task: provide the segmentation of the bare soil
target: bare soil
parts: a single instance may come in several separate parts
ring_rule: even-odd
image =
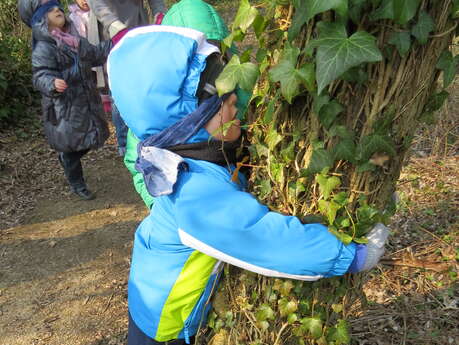
[[[0,134],[0,345],[125,345],[127,326],[127,281],[133,234],[138,224],[147,214],[147,210],[133,187],[130,176],[116,150],[113,139],[102,149],[87,155],[83,160],[84,169],[88,184],[98,197],[93,201],[83,201],[69,191],[54,152],[49,149],[39,130],[16,131]],[[398,214],[391,227],[393,232],[387,253],[378,270],[365,277],[362,303],[354,306],[349,320],[354,344],[437,344],[446,345],[459,343],[459,316],[458,255],[459,157],[454,155],[447,157],[413,157],[405,169],[399,182],[400,202]]]
[[[0,143],[7,143],[9,148],[14,147],[14,152],[1,151],[2,174],[0,178],[2,190],[0,240],[0,344],[5,345],[69,345],[124,344],[127,326],[126,286],[133,235],[137,225],[147,215],[147,210],[134,189],[128,172],[112,143],[99,151],[93,152],[83,159],[84,169],[88,184],[98,197],[94,200],[84,201],[70,193],[54,153],[47,149],[47,145],[39,134],[29,140],[22,141],[11,135],[0,137]],[[19,159],[26,166],[15,166]]]

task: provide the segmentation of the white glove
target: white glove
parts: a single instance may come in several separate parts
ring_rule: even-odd
[[[362,271],[366,271],[371,269],[376,266],[385,251],[385,244],[387,240],[389,233],[389,229],[381,223],[377,223],[373,228],[367,236],[368,242],[366,245],[367,247],[367,256]]]
[[[127,26],[125,24],[118,20],[113,21],[108,28],[108,32],[110,37],[110,39],[122,30],[127,28]]]

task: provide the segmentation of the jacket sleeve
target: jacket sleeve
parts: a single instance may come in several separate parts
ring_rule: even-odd
[[[163,0],[149,0],[149,4],[153,15],[154,15],[159,12],[166,13],[166,8]]]
[[[320,224],[302,224],[298,218],[270,211],[267,207],[259,203],[251,194],[229,187],[230,181],[224,187],[224,182],[202,176],[200,183],[182,183],[173,198],[180,240],[186,245],[215,258],[263,275],[303,280],[314,280],[346,273],[355,256],[355,243],[345,245],[328,231],[327,227]]]
[[[114,21],[118,20],[118,15],[113,10],[110,4],[113,0],[88,0],[88,3],[92,11],[93,11],[97,18],[102,24],[104,28],[108,28]]]
[[[140,172],[135,169],[135,163],[138,157],[137,150],[137,145],[140,140],[134,135],[130,129],[128,131],[127,137],[126,152],[124,157],[124,161],[125,165],[131,174],[133,179],[134,186],[137,192],[150,210],[154,202],[154,198],[150,195],[146,188],[143,176]]]
[[[106,61],[112,47],[112,42],[109,40],[103,41],[96,45],[91,44],[84,38],[80,38],[79,53],[79,57],[82,62],[90,64],[93,67],[101,66],[105,64]]]
[[[57,78],[63,79],[54,51],[53,52],[53,47],[41,43],[43,42],[38,42],[32,53],[32,81],[34,88],[43,94],[49,97],[56,97],[60,95],[56,90],[54,84],[54,80]]]

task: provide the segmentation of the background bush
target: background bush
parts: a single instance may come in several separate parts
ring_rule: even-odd
[[[17,9],[16,0],[2,0],[0,3],[0,128],[4,128],[23,121],[31,117],[34,112],[30,110],[32,106],[37,104],[38,98],[32,87],[31,78],[31,65],[30,61],[31,53],[31,43],[30,45],[31,32],[19,19]]]

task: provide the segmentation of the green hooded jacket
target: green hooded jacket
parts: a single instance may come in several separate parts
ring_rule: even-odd
[[[162,25],[185,27],[194,29],[199,31],[205,33],[209,40],[214,40],[221,41],[228,36],[229,32],[222,18],[212,6],[201,0],[182,0],[172,6],[163,19]],[[135,169],[135,164],[137,157],[137,145],[139,140],[129,129],[127,137],[126,153],[124,157],[124,163],[133,176],[134,187],[140,195],[148,208],[150,209],[154,202],[154,198],[149,194],[145,186],[142,174]],[[247,92],[238,88],[236,91],[238,98],[237,104],[238,112],[238,118],[242,119],[247,109],[247,105],[251,95]]]

